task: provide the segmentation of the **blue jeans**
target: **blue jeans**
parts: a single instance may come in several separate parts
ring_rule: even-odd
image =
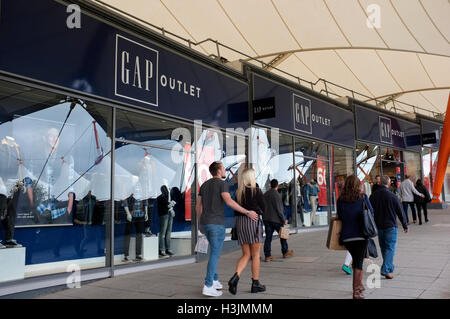
[[[201,226],[203,231],[209,243],[209,251],[210,255],[207,267],[207,272],[205,280],[205,286],[210,287],[213,285],[213,281],[218,279],[217,268],[223,244],[225,237],[225,225],[206,224]]]
[[[278,233],[283,225],[267,221],[265,223],[264,221],[266,237],[264,244],[264,253],[266,258],[270,257],[271,255],[271,245],[272,241],[273,233],[276,230]],[[281,248],[283,256],[288,251],[288,247],[287,240],[282,238],[280,238]]]
[[[383,264],[381,270],[382,275],[393,273],[395,267],[394,266],[393,262],[395,254],[397,241],[398,231],[398,227],[393,227],[386,229],[378,229],[378,235],[379,243],[383,259]]]
[[[170,250],[171,238],[171,234],[173,222],[173,218],[170,214],[170,213],[159,217],[161,218],[160,219],[160,223],[159,244],[159,250],[162,251]]]

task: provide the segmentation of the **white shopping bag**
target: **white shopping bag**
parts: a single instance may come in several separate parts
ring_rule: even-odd
[[[199,237],[199,238],[195,247],[195,251],[199,253],[207,254],[208,248],[208,241],[206,237]]]

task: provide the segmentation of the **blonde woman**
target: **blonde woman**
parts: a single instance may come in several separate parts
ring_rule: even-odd
[[[262,213],[265,209],[265,204],[262,191],[257,187],[254,168],[246,168],[241,173],[238,180],[238,188],[236,192],[236,198],[238,203],[244,208],[248,210],[252,210],[257,213],[259,218],[257,220],[253,219],[247,214],[243,214],[236,211],[234,213],[236,220],[236,226],[239,244],[241,245],[243,255],[238,261],[235,273],[228,283],[230,293],[236,294],[237,290],[237,285],[241,274],[248,264],[251,258],[252,262],[251,271],[252,269],[252,280],[251,293],[261,292],[266,290],[265,286],[259,282],[260,260],[260,252],[263,239],[263,224],[261,218]]]

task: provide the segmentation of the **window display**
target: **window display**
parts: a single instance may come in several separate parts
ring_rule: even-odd
[[[110,198],[109,187],[104,186],[110,184],[110,161],[112,112],[109,108],[77,99],[19,85],[0,80],[0,213],[3,227],[0,231],[1,238],[5,240],[6,247],[24,247],[26,252],[25,269],[27,276],[65,271],[65,261],[77,260],[82,269],[105,266],[105,227],[109,221],[106,213]]]
[[[191,244],[192,230],[191,215],[195,192],[191,188],[194,178],[195,171],[192,148],[193,126],[127,111],[118,110],[116,114],[116,127],[114,197],[119,215],[119,222],[115,224],[116,258],[116,265],[122,262],[155,260],[172,256],[182,256],[191,255]]]

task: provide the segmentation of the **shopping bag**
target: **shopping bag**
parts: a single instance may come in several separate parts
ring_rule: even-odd
[[[208,241],[206,237],[199,237],[199,238],[196,244],[195,248],[195,252],[206,254],[207,254],[208,250]]]
[[[375,242],[374,241],[372,238],[369,238],[368,241],[368,250],[367,255],[369,255],[365,258],[373,257],[371,258],[377,258],[378,256],[378,254]]]
[[[286,239],[288,239],[290,234],[290,230],[289,229],[285,227],[281,227],[280,229],[279,236],[280,238],[288,240]]]
[[[336,218],[338,217],[331,217],[330,222],[327,240],[326,245],[327,248],[331,250],[347,250],[344,246],[339,243],[339,241],[342,229],[342,221],[338,219]]]

